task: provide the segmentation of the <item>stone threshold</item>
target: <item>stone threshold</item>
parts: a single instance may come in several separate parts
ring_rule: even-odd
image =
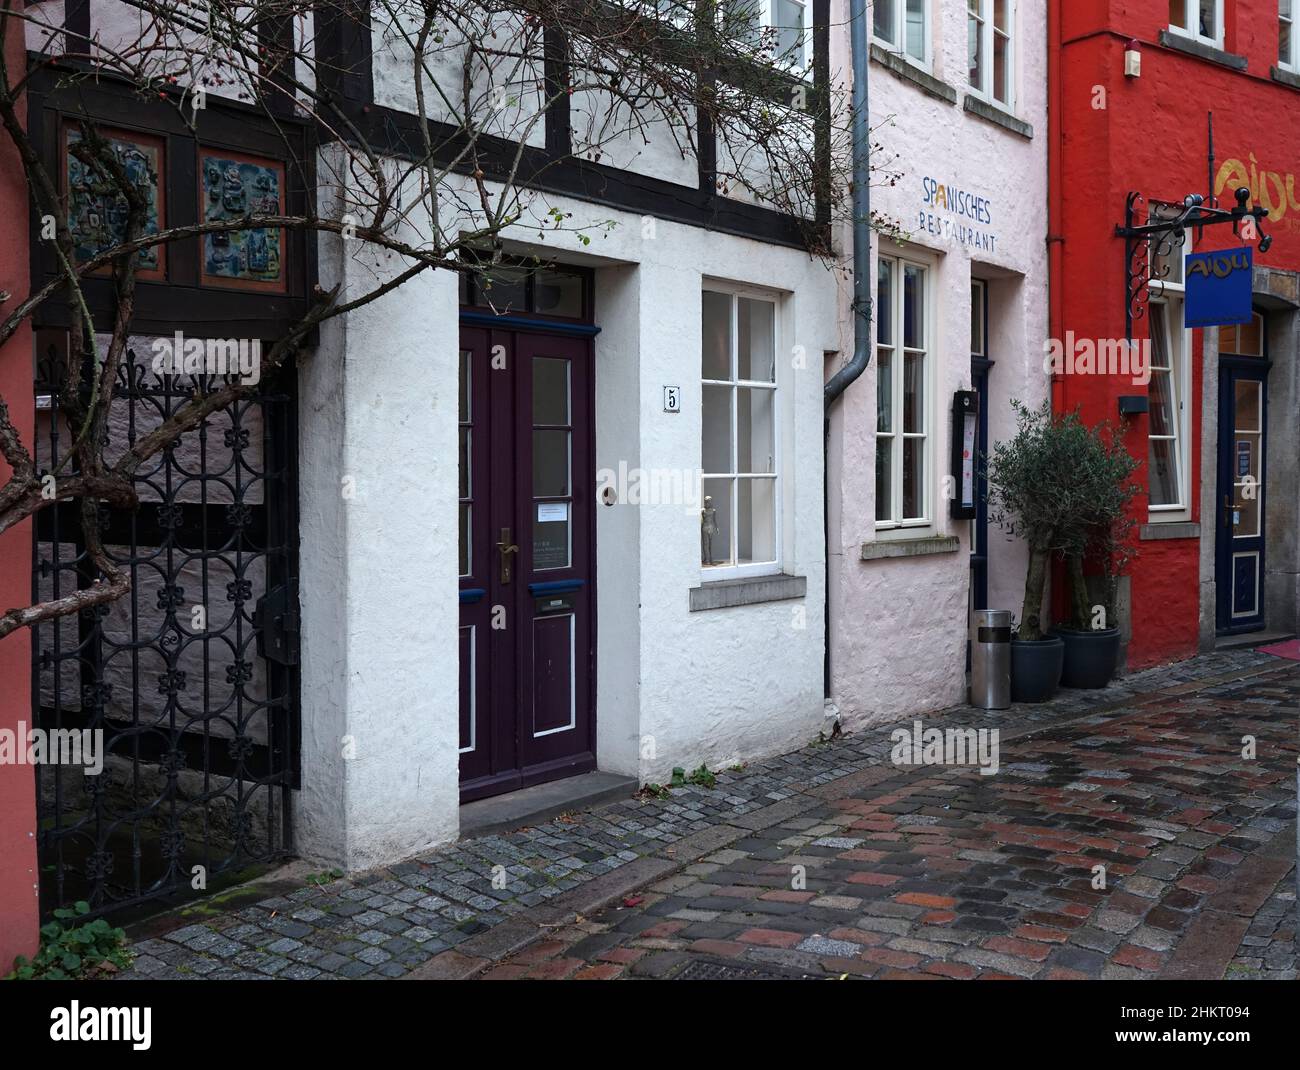
[[[568,811],[584,810],[634,794],[639,788],[638,778],[597,770],[464,804],[459,809],[460,840],[511,832],[523,826],[538,825]]]

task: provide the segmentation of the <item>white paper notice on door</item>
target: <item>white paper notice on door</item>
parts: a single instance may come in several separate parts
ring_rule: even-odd
[[[537,508],[537,523],[565,522],[568,518],[568,503],[562,502],[558,503],[538,503]]]

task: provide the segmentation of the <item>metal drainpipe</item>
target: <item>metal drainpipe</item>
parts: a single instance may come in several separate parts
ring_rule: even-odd
[[[850,361],[836,372],[824,387],[824,477],[825,591],[824,692],[828,702],[832,696],[831,677],[830,551],[829,480],[827,463],[829,459],[830,411],[841,395],[866,369],[871,355],[871,293],[869,275],[870,251],[870,131],[868,101],[868,45],[866,0],[848,0],[852,78],[851,110],[852,162],[851,204],[853,219],[852,235],[854,352]]]

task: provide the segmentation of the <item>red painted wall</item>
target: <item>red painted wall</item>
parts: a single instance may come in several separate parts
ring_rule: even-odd
[[[1231,207],[1233,187],[1245,184],[1272,215],[1265,227],[1276,239],[1268,255],[1255,254],[1257,264],[1300,270],[1300,91],[1270,78],[1278,47],[1277,0],[1227,0],[1225,50],[1247,57],[1247,70],[1237,71],[1160,46],[1158,36],[1168,23],[1168,0],[1054,0],[1049,44],[1053,83],[1050,99],[1053,337],[1072,330],[1078,338],[1124,338],[1125,272],[1123,240],[1114,234],[1132,189],[1150,200],[1179,201],[1189,193],[1209,194],[1207,112],[1214,111],[1216,183],[1226,183],[1219,204]],[[1138,543],[1139,557],[1131,566],[1132,638],[1127,658],[1130,669],[1189,656],[1197,651],[1199,608],[1199,538]],[[1059,412],[1080,408],[1086,420],[1118,422],[1118,395],[1145,392],[1125,377],[1063,375],[1053,382],[1053,398]],[[1191,520],[1212,523],[1200,510],[1200,416],[1202,331],[1193,332],[1191,402]],[[1138,478],[1146,489],[1147,417],[1130,419],[1123,441],[1143,466]],[[1206,230],[1203,244],[1189,244],[1187,252],[1241,245],[1228,227]],[[1124,50],[1129,39],[1137,39],[1143,56],[1140,78],[1124,76]],[[1148,337],[1145,320],[1136,320],[1136,339]],[[1145,494],[1135,515],[1146,522]]]
[[[36,949],[38,923],[35,792],[32,766],[0,764],[0,977],[9,971],[16,954],[31,956]],[[0,249],[0,289],[12,295],[5,309],[29,293],[28,198],[22,173],[8,137],[0,134]],[[0,349],[0,391],[25,444],[33,443],[32,338],[24,327]],[[16,730],[18,721],[30,722],[30,637],[25,629],[0,640],[0,729]],[[25,523],[0,535],[0,608],[5,609],[30,602],[31,525]],[[11,75],[24,69],[23,38],[11,29],[4,46]],[[0,459],[0,478],[8,477],[8,468]]]

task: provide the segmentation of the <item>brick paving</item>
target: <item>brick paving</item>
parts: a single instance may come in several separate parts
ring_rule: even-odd
[[[960,706],[924,717],[926,727],[1001,728],[1001,772],[991,777],[968,768],[893,766],[888,724],[720,775],[715,788],[676,788],[668,799],[630,799],[515,833],[467,841],[385,869],[319,886],[304,885],[224,914],[177,912],[151,922],[128,977],[292,978],[401,977],[449,958],[485,978],[600,979],[685,976],[1044,977],[1153,977],[1166,970],[1195,976],[1210,946],[1229,976],[1295,977],[1294,895],[1277,846],[1293,835],[1300,667],[1249,651],[1232,650],[1136,674],[1101,692],[1066,692],[1054,703],[991,713]],[[577,894],[654,860],[673,872],[606,909],[579,918],[558,909]],[[511,956],[505,933],[535,925],[545,935]],[[1205,918],[1222,921],[1237,955],[1200,934]],[[727,846],[690,856],[689,845],[711,835]],[[495,932],[504,937],[491,962],[475,957]],[[1241,736],[1257,738],[1258,757],[1242,759]],[[1106,866],[1106,888],[1092,887],[1097,865]],[[1248,870],[1251,896],[1238,891]]]

